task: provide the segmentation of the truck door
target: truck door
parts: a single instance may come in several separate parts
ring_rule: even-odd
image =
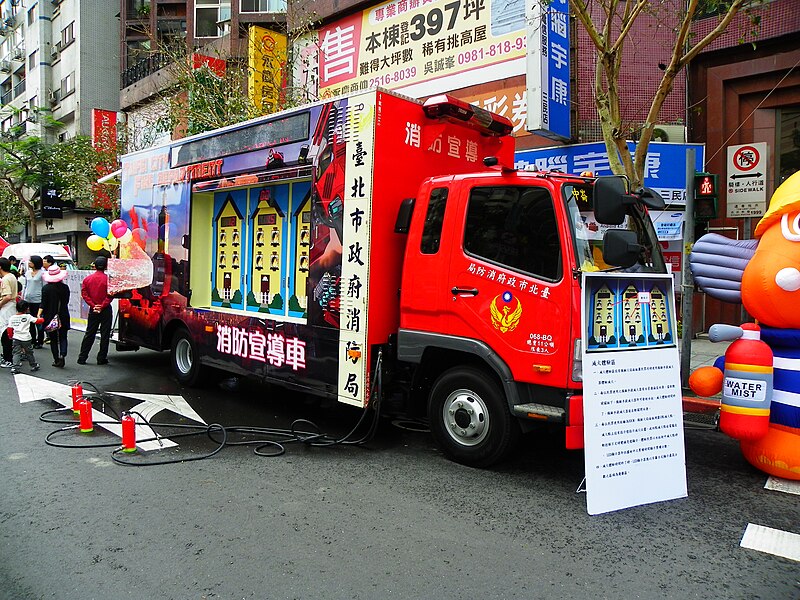
[[[450,295],[450,301],[445,303],[445,326],[448,334],[485,341],[509,366],[516,380],[558,387],[566,387],[572,350],[571,333],[572,310],[570,261],[564,250],[564,214],[555,207],[551,191],[546,187],[498,184],[491,181],[484,185],[462,180],[457,196],[460,220],[454,229],[449,274],[443,283]]]

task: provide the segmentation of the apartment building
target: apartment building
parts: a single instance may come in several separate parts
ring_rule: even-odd
[[[90,135],[92,108],[100,108],[116,111],[119,107],[119,90],[117,85],[119,69],[118,54],[119,46],[117,12],[116,6],[102,0],[0,0],[0,14],[2,18],[0,52],[0,90],[3,108],[13,107],[22,111],[14,115],[12,110],[2,110],[2,130],[7,131],[13,126],[23,124],[17,131],[32,132],[49,139],[65,139],[79,134]],[[34,114],[34,108],[48,111],[64,125],[52,131],[43,131]]]
[[[117,6],[104,0],[0,0],[0,127],[3,135],[35,135],[52,142],[92,133],[92,109],[97,108],[113,111],[119,111],[119,43]],[[78,261],[89,262],[84,242],[89,232],[88,224],[98,211],[67,206],[61,219],[38,218],[39,240],[69,245],[76,249]],[[46,127],[39,115],[43,110],[61,123],[57,128]],[[27,233],[21,232],[19,239],[27,239]]]

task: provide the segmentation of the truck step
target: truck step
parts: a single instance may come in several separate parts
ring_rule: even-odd
[[[519,417],[554,422],[564,422],[565,418],[565,410],[562,408],[534,403],[529,403],[513,406],[513,414]]]

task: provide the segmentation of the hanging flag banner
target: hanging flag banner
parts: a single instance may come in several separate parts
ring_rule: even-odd
[[[251,102],[265,114],[269,114],[280,109],[286,86],[284,70],[287,62],[287,35],[254,25],[249,27],[248,50],[248,92]]]
[[[672,275],[664,274],[583,273],[582,325],[585,468],[588,513],[593,515],[687,496],[681,384]]]

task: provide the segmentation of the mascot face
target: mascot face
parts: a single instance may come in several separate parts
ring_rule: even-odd
[[[780,220],[772,223],[763,233],[753,257],[744,271],[742,279],[742,301],[748,312],[760,322],[773,327],[782,328],[800,328],[800,210],[782,214]]]
[[[776,190],[770,201],[769,209],[757,225],[753,235],[760,240],[753,256],[743,273],[741,291],[742,301],[748,312],[760,322],[773,327],[800,329],[800,171],[785,180]]]

